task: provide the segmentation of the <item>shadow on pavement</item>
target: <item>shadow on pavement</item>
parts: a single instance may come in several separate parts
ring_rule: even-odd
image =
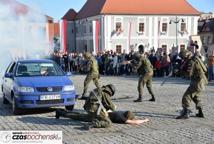
[[[24,115],[37,114],[49,113],[55,111],[55,108],[37,108],[33,109],[23,109],[22,108],[21,113],[20,115]],[[11,104],[3,104],[2,99],[2,97],[0,97],[0,101],[1,105],[0,104],[0,109],[1,113],[0,111],[0,116],[14,116],[14,114],[12,112],[12,108]]]
[[[58,107],[53,107],[55,108],[42,108],[26,109],[21,109],[21,114],[20,112],[19,116],[24,115],[29,115],[38,114],[42,114],[54,112],[57,108]],[[2,99],[2,97],[0,97],[0,116],[15,116],[12,112],[12,108],[11,104],[3,104]],[[80,111],[82,110],[74,109],[74,111]],[[64,108],[62,107],[61,107],[59,108]]]
[[[26,109],[22,110],[21,114],[19,115],[26,115],[39,114],[49,113],[55,111],[55,108],[38,108],[34,109]]]
[[[166,118],[175,119],[175,117],[179,116],[177,115],[166,114],[160,113],[146,112],[134,112],[136,116],[140,116],[153,117]]]
[[[70,119],[67,118],[57,119],[53,116],[54,117],[38,117],[32,116],[29,116],[25,117],[17,118],[17,120],[22,122],[24,123],[37,124],[52,125],[70,125],[81,126],[84,124],[79,121],[77,121]]]
[[[55,109],[53,108],[40,108],[38,109],[25,109],[21,110],[21,113],[17,115],[18,116],[27,115],[38,114],[42,114],[49,113],[55,111]],[[0,107],[0,116],[13,116],[17,116],[15,115],[12,113],[12,108],[9,106],[6,107],[5,105],[4,107]]]

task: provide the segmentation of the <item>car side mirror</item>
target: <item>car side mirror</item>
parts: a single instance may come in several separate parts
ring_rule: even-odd
[[[8,78],[13,78],[13,74],[11,73],[5,73],[5,77]]]
[[[71,76],[73,74],[70,72],[66,72],[66,76]]]

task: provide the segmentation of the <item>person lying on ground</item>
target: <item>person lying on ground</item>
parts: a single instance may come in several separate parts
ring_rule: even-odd
[[[134,113],[130,111],[108,111],[108,116],[110,120],[114,123],[126,124],[137,125],[145,123],[149,121],[150,120],[146,118],[144,119],[136,119]],[[82,112],[83,113],[75,112],[70,112],[63,109],[57,109],[56,112],[56,116],[55,114],[56,119],[59,119],[61,117],[69,118],[73,120],[76,120],[86,122],[92,122],[93,120],[93,116],[92,118],[89,114]]]

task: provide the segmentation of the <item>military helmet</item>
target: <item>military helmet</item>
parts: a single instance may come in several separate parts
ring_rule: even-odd
[[[112,84],[108,84],[108,85],[103,86],[103,91],[106,92],[111,96],[113,96],[114,95],[116,91],[116,87]]]
[[[186,54],[186,50],[183,50],[179,52],[179,57],[184,58]]]
[[[82,55],[86,58],[90,58],[92,56],[91,53],[87,52],[86,52]]]
[[[138,50],[140,54],[143,54],[145,52],[144,47],[143,45],[139,45]]]
[[[192,55],[191,51],[186,50],[182,50],[179,54],[180,57],[183,58],[191,57]]]
[[[136,58],[140,58],[141,56],[142,55],[138,52],[135,52],[133,55],[134,60]]]

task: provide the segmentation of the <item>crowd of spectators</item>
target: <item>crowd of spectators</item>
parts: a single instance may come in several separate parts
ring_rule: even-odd
[[[185,60],[182,60],[177,53],[171,54],[166,54],[165,52],[161,52],[152,50],[148,53],[146,53],[147,58],[148,58],[153,66],[154,72],[154,77],[161,77],[170,75],[171,76],[176,77],[180,77],[189,78],[186,74],[187,70],[187,64],[185,64]],[[99,71],[101,75],[115,75],[113,76],[122,75],[135,75],[136,73],[133,69],[131,65],[128,61],[131,61],[133,58],[134,51],[131,51],[131,52],[127,54],[123,53],[117,53],[112,51],[108,51],[103,53],[97,53],[99,54],[93,56],[97,59],[97,60],[99,67]],[[52,57],[52,59],[62,67],[64,71],[68,72],[77,73],[83,74],[86,73],[87,61],[83,58],[83,54],[81,53],[54,53]]]

